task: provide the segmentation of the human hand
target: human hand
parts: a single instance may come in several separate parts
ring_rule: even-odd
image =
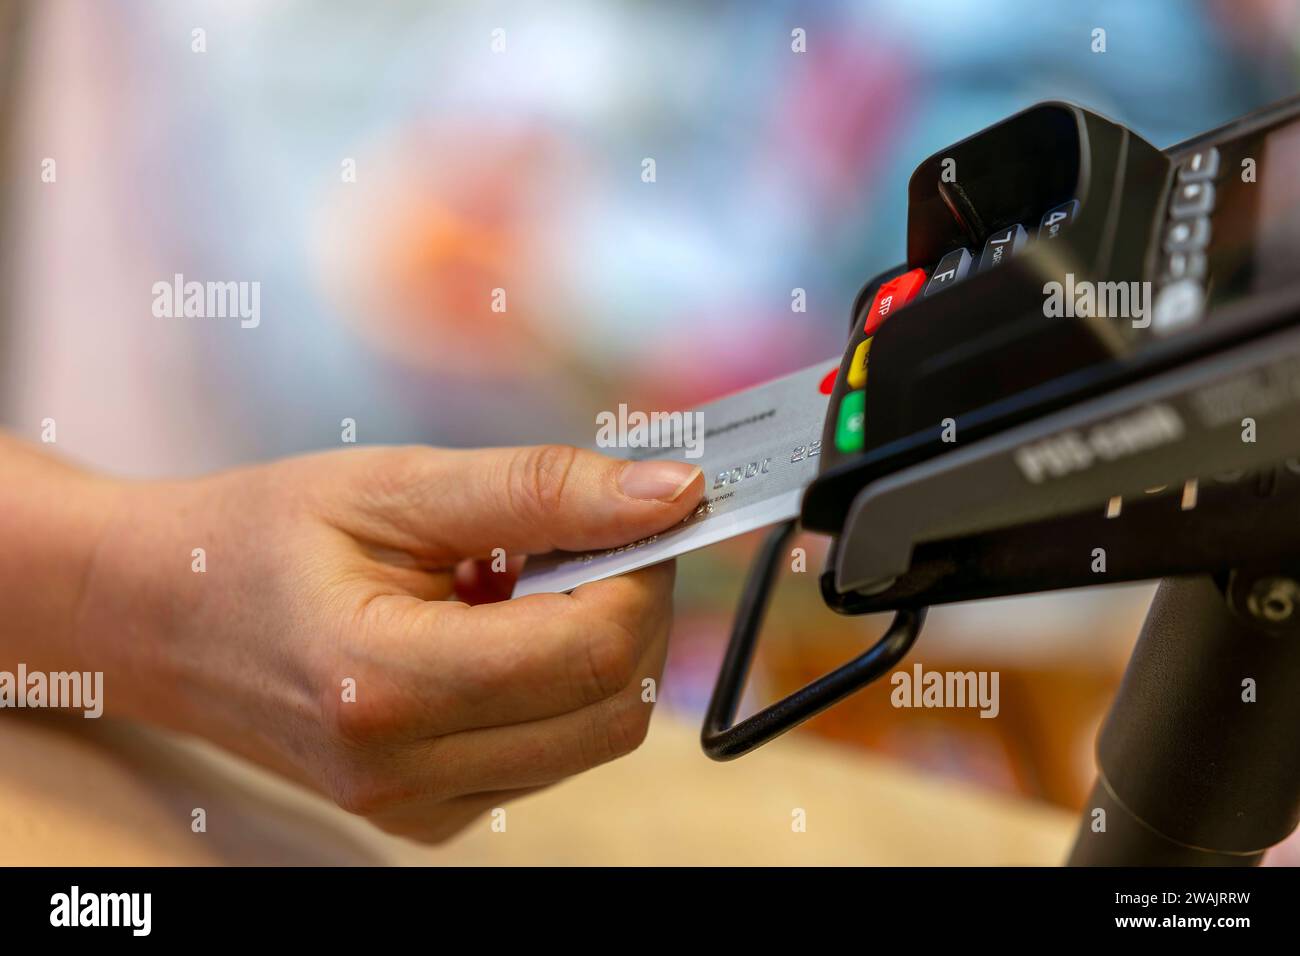
[[[631,751],[644,739],[652,706],[642,700],[643,679],[660,677],[666,650],[674,572],[671,562],[579,588],[572,593],[505,600],[525,554],[618,546],[667,528],[687,517],[704,492],[700,470],[679,463],[645,462],[633,465],[566,447],[450,451],[419,447],[361,449],[318,454],[191,481],[127,485],[116,497],[89,564],[73,637],[85,666],[105,671],[105,709],[200,735],[310,785],[386,830],[430,842],[445,838],[499,803]],[[503,549],[511,570],[491,571],[493,549]]]

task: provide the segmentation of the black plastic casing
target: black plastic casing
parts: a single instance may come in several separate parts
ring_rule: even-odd
[[[1250,285],[1259,188],[1234,175],[1243,157],[1261,155],[1265,133],[1300,116],[1299,98],[1273,106],[1161,152],[1124,127],[1079,107],[1058,102],[1037,105],[929,157],[918,166],[909,183],[908,260],[867,282],[854,302],[852,326],[824,428],[820,473],[803,497],[802,522],[808,528],[840,536],[855,499],[872,483],[944,453],[1074,405],[1292,324],[1297,318],[1289,295],[1265,295]],[[1100,282],[1158,281],[1164,257],[1159,244],[1179,161],[1208,144],[1219,148],[1223,168],[1209,257],[1206,318],[1194,327],[1166,337],[1143,335],[1124,317],[1050,318],[1044,311],[1045,283],[1073,279]],[[866,449],[848,456],[835,450],[836,410],[847,389],[848,368],[877,286],[909,268],[932,270],[944,253],[965,246],[977,259],[989,234],[1018,221],[1032,237],[1025,251],[992,270],[976,272],[950,287],[915,299],[874,332],[866,391]],[[1081,203],[1076,218],[1058,240],[1033,242],[1042,212],[1073,198]],[[1023,574],[1002,588],[991,568],[966,597],[1038,589]],[[945,599],[945,561],[927,563],[925,599],[934,604]],[[955,211],[939,187],[945,170],[954,171],[968,205]],[[956,551],[927,538],[926,554],[941,555],[979,546],[975,539],[954,540]],[[911,603],[877,591],[867,603],[873,611]],[[827,581],[822,590],[828,597],[852,591],[844,582]],[[946,419],[959,438],[957,445],[942,441]],[[1042,586],[1062,586],[1048,570]],[[934,502],[935,509],[962,507],[959,502]]]
[[[851,494],[872,477],[943,451],[942,420],[952,418],[963,441],[1016,420],[1017,408],[1041,403],[1007,400],[1126,350],[1123,327],[1107,319],[1064,320],[1044,317],[1044,284],[1065,275],[1128,281],[1142,278],[1171,169],[1168,157],[1123,127],[1069,103],[1045,103],[1029,109],[929,157],[914,171],[909,184],[907,263],[874,278],[860,294],[854,308],[854,326],[830,404],[834,410],[847,389],[847,372],[876,286],[907,269],[923,266],[929,272],[946,252],[965,246],[978,258],[989,234],[1015,223],[1024,224],[1032,239],[1025,251],[994,270],[975,273],[953,287],[913,301],[875,332],[867,390],[866,453],[846,456],[834,450],[835,415],[828,416],[823,435],[823,459],[819,476],[804,498],[802,520],[806,527],[827,532],[838,531]],[[945,168],[951,169],[979,215],[979,230],[972,236],[947,208],[938,191]],[[1067,232],[1051,244],[1033,242],[1043,212],[1073,198],[1081,210]]]

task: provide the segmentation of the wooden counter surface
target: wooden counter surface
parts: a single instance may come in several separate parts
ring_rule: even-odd
[[[662,709],[643,748],[629,757],[508,806],[505,833],[492,832],[487,816],[447,844],[431,848],[387,836],[312,795],[203,744],[131,725],[0,712],[0,864],[72,865],[307,864],[738,864],[1055,865],[1065,858],[1076,820],[1061,810],[986,793],[962,783],[921,775],[901,765],[797,733],[730,764],[713,764],[699,751],[696,726]],[[207,833],[191,833],[191,812],[199,806],[207,812]],[[807,832],[792,832],[792,810],[806,811]]]

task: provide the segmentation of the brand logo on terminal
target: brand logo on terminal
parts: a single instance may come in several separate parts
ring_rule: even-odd
[[[1015,453],[1015,461],[1024,477],[1035,484],[1086,470],[1099,462],[1109,462],[1177,441],[1182,438],[1186,430],[1183,420],[1174,408],[1158,403],[1083,430],[1072,430],[1021,447]]]

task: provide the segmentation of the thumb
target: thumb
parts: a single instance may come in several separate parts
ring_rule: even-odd
[[[404,509],[400,525],[418,541],[417,550],[448,561],[488,556],[499,547],[509,555],[544,553],[555,549],[575,551],[621,546],[674,526],[689,515],[703,496],[704,483],[701,468],[686,462],[654,459],[628,462],[562,444],[529,447],[459,451],[429,451],[427,468],[418,468],[412,477],[422,486],[408,501],[393,503]]]

